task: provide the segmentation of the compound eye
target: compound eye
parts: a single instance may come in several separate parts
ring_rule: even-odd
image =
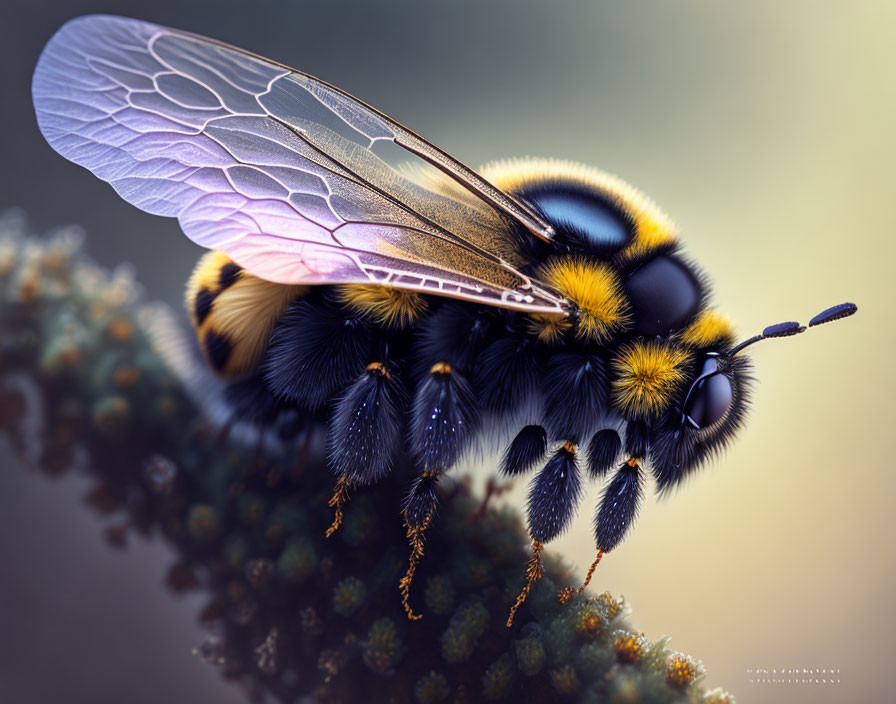
[[[646,336],[661,335],[680,328],[698,311],[702,294],[700,283],[692,270],[682,262],[667,255],[659,255],[645,264],[631,275],[626,284],[626,291],[634,313],[633,331]]]
[[[711,426],[723,418],[730,407],[733,397],[733,391],[730,379],[722,373],[714,373],[698,380],[690,390],[684,411],[688,420],[694,427],[702,429]]]

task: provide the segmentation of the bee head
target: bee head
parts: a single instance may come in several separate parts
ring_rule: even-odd
[[[525,202],[552,226],[553,233],[548,243],[522,232],[519,244],[525,259],[541,262],[545,257],[556,254],[569,254],[587,259],[612,260],[619,264],[635,263],[646,254],[673,244],[676,238],[674,224],[654,203],[628,183],[605,172],[585,165],[563,160],[527,158],[497,162],[483,167],[483,176],[498,187]]]
[[[725,446],[733,437],[742,424],[749,401],[750,362],[742,353],[744,349],[762,340],[796,335],[818,325],[852,315],[858,309],[853,303],[844,303],[828,309],[814,317],[806,327],[794,321],[768,326],[760,333],[736,345],[724,347],[716,351],[707,351],[697,355],[688,383],[682,385],[677,399],[658,423],[651,447],[652,468],[659,491],[664,491],[676,485],[705,459]]]

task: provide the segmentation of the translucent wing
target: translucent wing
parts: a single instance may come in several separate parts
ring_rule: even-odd
[[[532,312],[563,312],[563,301],[522,274],[506,234],[512,217],[547,239],[551,229],[538,215],[413,133],[354,98],[314,78],[237,49],[197,36],[132,19],[90,15],[66,23],[52,38],[42,53],[33,77],[33,97],[39,127],[54,150],[109,182],[124,199],[151,213],[177,217],[186,235],[201,246],[223,250],[256,276],[280,283],[381,283]]]

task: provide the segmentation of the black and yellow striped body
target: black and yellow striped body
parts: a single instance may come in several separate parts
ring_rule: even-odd
[[[215,371],[229,379],[240,378],[241,413],[268,421],[282,409],[328,423],[330,462],[343,487],[373,483],[404,457],[404,467],[418,474],[404,511],[409,527],[420,531],[432,514],[437,478],[454,464],[488,420],[516,436],[504,459],[504,472],[517,474],[550,457],[530,490],[529,528],[535,542],[544,544],[565,529],[574,512],[581,481],[578,465],[585,457],[591,476],[599,478],[626,454],[610,488],[627,498],[598,522],[598,546],[606,552],[623,537],[637,507],[642,463],[650,463],[660,490],[674,485],[729,439],[742,420],[746,402],[745,362],[725,356],[733,344],[733,327],[727,316],[706,307],[708,285],[696,267],[682,257],[674,225],[654,204],[626,183],[596,170],[565,162],[526,160],[486,166],[483,174],[499,188],[525,200],[556,228],[554,240],[546,244],[509,222],[496,252],[515,248],[527,274],[568,300],[572,314],[536,315],[376,285],[286,286],[263,281],[242,270],[221,253],[211,252],[200,261],[188,286],[187,303],[203,352]],[[250,406],[269,404],[256,414]]]
[[[199,260],[187,285],[186,306],[206,360],[216,373],[229,378],[240,377],[253,371],[263,354],[272,330],[291,302],[307,293],[309,287],[274,284],[255,277],[237,265],[225,253],[214,251],[207,253]]]
[[[612,347],[613,340],[628,337],[639,316],[638,309],[627,294],[625,281],[654,256],[659,256],[676,286],[693,279],[692,299],[662,333],[674,333],[671,345],[652,346],[647,366],[632,365],[639,345],[620,357],[619,366],[632,372],[618,380],[619,400],[626,396],[624,386],[636,383],[641,376],[671,375],[688,358],[680,353],[692,347],[707,347],[733,341],[733,330],[729,319],[718,312],[703,310],[698,278],[687,263],[670,263],[664,255],[677,249],[677,236],[673,223],[649,200],[626,183],[593,168],[552,160],[515,160],[484,167],[483,174],[502,190],[519,195],[562,186],[598,193],[624,217],[630,238],[610,255],[594,256],[574,249],[553,254],[531,265],[531,272],[572,301],[578,312],[574,321],[558,316],[521,316],[536,340],[547,345],[562,345],[567,336]],[[240,268],[223,252],[209,252],[198,262],[187,288],[186,305],[207,361],[217,373],[230,378],[250,373],[260,361],[274,326],[291,302],[307,294],[310,287],[281,285],[263,281]],[[392,331],[412,327],[425,316],[433,298],[415,292],[373,285],[343,285],[334,288],[340,306]],[[646,390],[635,389],[616,404],[620,410],[632,405],[662,407],[659,398],[640,404],[630,399],[648,395]],[[653,292],[654,298],[663,298],[663,291]]]
[[[200,260],[188,285],[187,304],[205,357],[216,372],[227,378],[245,377],[262,365],[273,333],[289,307],[301,301],[302,316],[321,306],[321,316],[343,316],[364,330],[366,350],[356,350],[360,368],[379,359],[383,345],[409,369],[428,368],[444,360],[475,382],[481,354],[492,341],[506,336],[532,348],[535,361],[546,372],[556,355],[593,354],[600,360],[604,397],[592,425],[656,419],[666,413],[694,373],[694,365],[704,352],[733,344],[733,326],[727,316],[706,307],[706,284],[695,266],[681,258],[675,225],[650,200],[621,180],[587,166],[552,160],[516,160],[486,166],[482,173],[499,188],[529,201],[554,223],[558,235],[550,246],[510,229],[498,249],[517,246],[530,274],[564,296],[574,307],[574,316],[528,315],[375,285],[287,286],[263,281],[243,270],[221,252],[210,252]],[[586,422],[567,427],[558,421],[548,424],[556,440],[582,442],[591,425]],[[473,338],[461,329],[456,336],[440,334],[441,320],[457,316],[477,321]],[[502,394],[517,404],[538,396],[550,398],[555,390],[530,388],[528,382],[509,378],[507,384],[525,387],[525,393]],[[350,378],[360,370],[318,368],[300,357],[294,372],[300,378],[309,372]],[[289,351],[280,344],[274,362],[266,363],[267,377],[288,376]],[[282,338],[318,335],[314,325],[299,321],[297,325],[281,326]],[[476,404],[490,412],[510,412],[506,399],[495,401],[486,393]],[[272,384],[272,393],[289,398],[292,382]],[[305,384],[327,384],[325,379],[310,377]],[[416,387],[419,379],[403,379],[404,386]],[[487,353],[483,360],[489,368],[495,355]],[[344,380],[331,383],[340,392]],[[322,348],[336,342],[320,339]]]

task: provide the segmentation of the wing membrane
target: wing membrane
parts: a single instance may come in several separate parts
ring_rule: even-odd
[[[208,39],[132,19],[92,15],[70,21],[49,41],[34,72],[33,95],[39,127],[53,148],[110,183],[122,197],[148,212],[177,217],[185,234],[200,245],[224,251],[254,274],[281,283],[381,283],[534,312],[561,312],[562,300],[525,277],[505,234],[511,216],[545,237],[549,228],[533,212],[411,132],[343,92],[302,73]]]

